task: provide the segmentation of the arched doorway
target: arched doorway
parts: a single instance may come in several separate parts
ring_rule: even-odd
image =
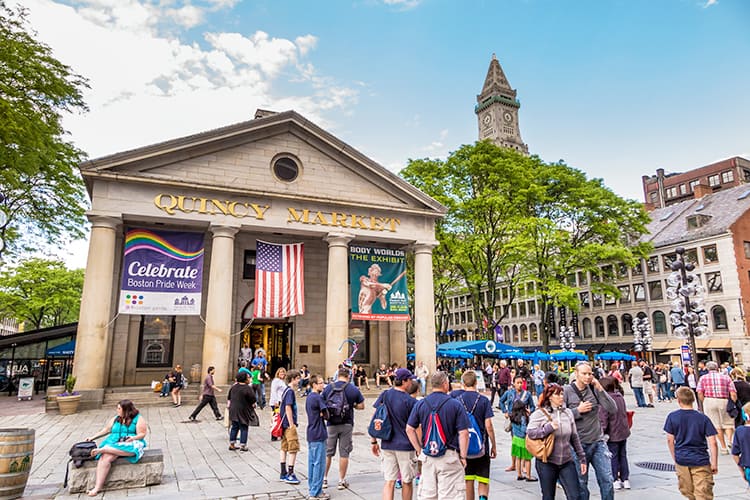
[[[258,349],[264,349],[268,363],[268,371],[272,377],[278,367],[284,367],[288,369],[292,367],[293,359],[292,339],[293,333],[293,323],[281,320],[253,319],[254,299],[251,299],[242,311],[242,322],[246,325],[239,336],[239,344],[237,365],[239,366],[248,353],[254,357]]]

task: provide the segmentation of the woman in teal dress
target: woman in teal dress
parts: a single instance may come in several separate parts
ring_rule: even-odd
[[[99,432],[85,440],[92,441],[104,436],[108,436],[96,449],[92,450],[92,454],[98,461],[97,466],[95,487],[87,492],[88,496],[97,496],[102,490],[111,467],[112,462],[118,458],[123,457],[131,463],[136,463],[143,455],[146,444],[145,439],[148,427],[145,418],[143,418],[130,400],[121,400],[117,406],[117,416],[104,428]]]

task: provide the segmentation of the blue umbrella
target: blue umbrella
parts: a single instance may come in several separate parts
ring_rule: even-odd
[[[552,358],[556,361],[581,361],[589,359],[585,355],[571,351],[563,352],[552,354]]]
[[[407,360],[414,360],[415,358],[415,353],[407,353],[407,357],[406,355]]]
[[[633,361],[637,358],[634,356],[626,353],[616,352],[606,352],[600,354],[594,355],[596,360],[621,361]]]
[[[462,359],[473,359],[474,355],[470,353],[465,352],[456,350],[444,349],[438,349],[436,353],[438,357],[453,358]]]

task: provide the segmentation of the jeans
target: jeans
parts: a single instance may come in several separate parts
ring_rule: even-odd
[[[672,398],[670,397],[669,384],[666,382],[662,383],[659,383],[658,388],[658,399],[662,401],[665,400],[669,400]]]
[[[636,401],[638,407],[646,407],[646,404],[642,387],[632,387]]]
[[[168,382],[164,382],[162,386],[161,393],[161,395],[165,397],[169,395],[170,391],[170,385],[172,385]]]
[[[237,438],[238,430],[240,435],[240,445],[245,446],[247,442],[248,434],[248,426],[242,424],[238,421],[232,421],[230,431],[229,437],[230,443],[235,443]]]
[[[260,400],[261,402],[261,409],[265,408],[266,404],[265,387],[265,383],[261,382],[260,386],[261,396]]]
[[[614,500],[614,493],[611,460],[609,450],[603,441],[598,441],[593,443],[582,443],[588,465],[587,471],[585,475],[579,475],[579,500],[589,500],[590,494],[588,487],[589,472],[591,467],[595,468],[596,477],[599,487],[602,500]],[[579,470],[578,456],[574,453],[574,459],[576,467]]]
[[[217,402],[215,396],[207,395],[203,395],[201,401],[189,417],[195,418],[202,410],[206,405],[210,405],[211,408],[216,418],[220,418],[222,416],[218,408]]]
[[[537,397],[541,396],[544,388],[543,384],[535,384],[535,390]]]
[[[579,496],[580,488],[578,478],[578,470],[574,461],[570,461],[561,465],[557,465],[550,462],[545,463],[537,459],[535,461],[537,473],[539,478],[542,495],[542,500],[555,500],[556,484],[559,481],[563,488],[566,498],[572,500],[576,500]]]
[[[612,455],[611,462],[612,473],[614,480],[624,481],[629,479],[629,469],[626,446],[627,440],[615,442],[609,441],[607,445]]]
[[[308,471],[309,497],[316,497],[322,495],[322,485],[325,472],[326,456],[326,441],[308,442]]]
[[[420,392],[423,397],[426,393],[426,379],[422,378],[419,378],[418,381],[420,385]]]

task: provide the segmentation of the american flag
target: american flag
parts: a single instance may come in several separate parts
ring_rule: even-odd
[[[287,244],[276,244],[257,241],[256,250],[256,264],[254,318],[280,318],[304,314],[304,270],[303,243]]]

